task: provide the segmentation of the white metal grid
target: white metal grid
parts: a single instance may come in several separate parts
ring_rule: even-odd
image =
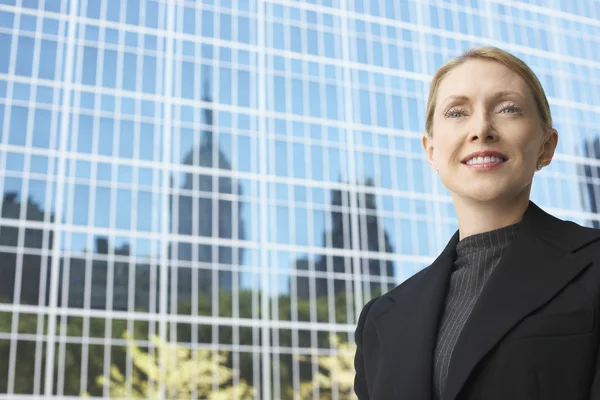
[[[380,133],[390,138],[414,138],[415,133],[390,128],[391,109],[390,97],[392,93],[407,94],[387,86],[383,91],[369,91],[371,115],[374,116],[377,95],[386,98],[387,127],[356,124],[353,89],[356,85],[351,74],[354,71],[368,71],[372,86],[374,74],[383,74],[386,81],[392,78],[412,79],[426,84],[433,54],[441,52],[444,58],[452,53],[442,45],[442,48],[425,46],[427,38],[434,34],[461,41],[476,42],[479,39],[456,32],[426,26],[427,8],[416,7],[416,24],[347,11],[348,4],[341,2],[340,9],[288,1],[258,2],[256,8],[247,13],[229,12],[231,15],[255,15],[258,26],[256,41],[250,40],[250,46],[217,38],[198,38],[174,28],[180,25],[182,2],[160,2],[159,9],[167,17],[158,19],[158,28],[124,26],[125,5],[120,7],[120,23],[105,20],[106,7],[100,9],[100,20],[81,16],[79,10],[86,10],[87,1],[75,2],[68,15],[0,5],[1,9],[36,18],[38,28],[31,36],[36,39],[46,35],[41,32],[41,20],[49,16],[61,21],[61,29],[68,30],[67,40],[58,39],[64,45],[66,57],[57,57],[57,64],[64,60],[66,68],[63,82],[15,76],[16,40],[13,40],[11,70],[0,78],[8,81],[7,98],[1,101],[5,105],[4,133],[10,125],[10,106],[21,104],[31,109],[43,106],[33,100],[39,84],[64,90],[61,108],[52,108],[54,125],[58,124],[58,112],[62,111],[60,151],[30,148],[32,124],[29,125],[26,148],[9,144],[7,135],[0,145],[0,152],[14,152],[26,155],[23,175],[6,171],[4,165],[0,175],[22,178],[22,196],[26,197],[29,179],[37,177],[29,172],[28,164],[33,155],[49,156],[50,172],[58,159],[56,217],[61,216],[54,224],[49,221],[50,213],[46,213],[46,222],[2,220],[2,225],[21,228],[17,249],[19,264],[24,254],[48,254],[24,247],[24,227],[43,228],[45,231],[54,230],[54,245],[52,255],[51,307],[0,304],[0,310],[11,312],[13,316],[11,335],[0,335],[11,340],[9,364],[13,370],[18,356],[16,342],[19,340],[36,340],[36,394],[39,393],[41,382],[42,343],[58,344],[56,356],[52,344],[47,353],[58,360],[58,380],[55,388],[52,378],[56,368],[53,360],[45,362],[45,395],[64,393],[65,345],[79,341],[83,344],[81,389],[87,388],[87,347],[90,343],[104,345],[104,370],[109,370],[111,345],[122,345],[122,340],[69,337],[66,329],[67,316],[84,316],[84,336],[89,335],[89,318],[106,318],[105,336],[109,337],[112,318],[128,319],[128,326],[133,327],[133,320],[150,320],[158,323],[149,325],[152,334],[155,325],[164,338],[168,330],[172,341],[177,333],[177,322],[213,324],[212,343],[209,345],[214,350],[227,349],[234,352],[234,365],[239,365],[239,351],[252,351],[260,355],[254,358],[254,385],[261,390],[262,398],[275,398],[281,393],[280,378],[275,370],[272,375],[270,365],[279,362],[281,354],[307,354],[313,356],[313,372],[316,370],[316,356],[328,353],[329,350],[317,348],[317,331],[352,332],[352,317],[347,324],[336,324],[333,315],[332,283],[334,278],[356,283],[357,292],[346,286],[346,297],[355,303],[348,310],[355,317],[364,302],[370,296],[369,280],[361,274],[360,263],[368,259],[391,260],[426,265],[432,256],[420,254],[416,245],[411,254],[385,254],[358,250],[359,236],[364,244],[366,214],[362,207],[368,194],[377,195],[378,202],[384,196],[428,201],[437,210],[434,216],[418,216],[415,202],[409,202],[408,214],[394,201],[393,211],[383,211],[378,203],[376,216],[392,218],[398,225],[400,218],[408,218],[413,233],[424,220],[430,228],[442,222],[453,224],[453,218],[441,221],[439,209],[450,201],[446,194],[441,198],[437,189],[433,193],[414,193],[413,168],[420,168],[418,154],[397,147],[380,148],[355,141],[359,132]],[[73,196],[75,184],[86,182],[74,176],[77,161],[88,161],[91,165],[91,182],[93,184],[87,214],[92,233],[113,239],[119,236],[152,240],[152,279],[166,282],[169,279],[172,287],[178,287],[175,274],[168,278],[167,268],[200,264],[197,259],[176,262],[168,257],[168,247],[172,243],[206,244],[213,247],[213,258],[219,245],[235,248],[251,244],[261,251],[259,261],[254,266],[237,266],[235,250],[232,265],[220,265],[219,270],[246,271],[261,279],[260,288],[254,278],[252,287],[255,312],[260,308],[263,316],[260,320],[249,320],[235,315],[240,311],[234,308],[233,318],[218,317],[219,298],[215,289],[212,299],[213,317],[195,315],[185,316],[176,314],[177,306],[175,293],[167,294],[167,284],[161,284],[161,293],[151,295],[150,303],[159,304],[160,314],[146,314],[134,311],[131,304],[128,308],[129,312],[111,311],[112,285],[107,290],[108,311],[90,310],[91,273],[93,262],[99,256],[90,254],[85,255],[87,296],[85,309],[66,309],[59,306],[59,296],[68,297],[68,273],[62,276],[62,285],[58,282],[59,261],[61,257],[70,254],[62,251],[63,244],[70,246],[71,233],[84,232],[87,228],[73,224]],[[302,178],[292,176],[274,176],[268,166],[275,164],[263,157],[250,162],[260,167],[252,169],[253,173],[219,169],[214,164],[212,168],[176,165],[170,148],[173,143],[171,137],[177,137],[181,123],[178,122],[182,106],[190,106],[198,110],[209,107],[215,110],[215,129],[220,124],[219,112],[248,113],[256,118],[258,124],[252,127],[261,134],[252,142],[259,154],[267,155],[275,137],[285,141],[290,157],[287,161],[287,171],[294,171],[295,148],[304,148],[303,164],[311,165],[312,154],[308,149],[311,146],[336,146],[346,152],[349,183],[336,183],[337,177],[329,177],[325,182],[316,181],[309,172]],[[249,242],[236,234],[237,225],[234,223],[232,239],[194,237],[172,233],[178,231],[169,225],[169,202],[175,193],[183,193],[182,189],[170,190],[169,173],[204,173],[213,176],[213,186],[217,188],[220,177],[247,179],[259,185],[261,202],[254,208],[261,213],[252,212],[253,226],[260,226],[258,240]],[[160,76],[182,75],[180,62],[185,56],[176,50],[182,41],[194,42],[197,55],[202,42],[214,45],[218,54],[218,47],[232,47],[234,50],[248,51],[258,60],[248,70],[256,72],[258,97],[251,100],[250,111],[244,107],[219,104],[219,94],[216,88],[213,103],[199,98],[200,83],[196,81],[194,100],[181,99],[179,89],[172,86],[172,79],[162,80]],[[154,103],[156,117],[153,121],[162,135],[161,148],[154,150],[154,161],[98,155],[99,123],[101,114],[114,119],[113,154],[116,154],[120,137],[120,125],[116,121],[126,116],[120,112],[111,113],[95,110],[90,114],[95,122],[92,154],[75,153],[77,136],[70,143],[68,139],[71,119],[75,128],[80,114],[89,112],[83,109],[81,93],[94,93],[97,105],[106,95],[115,96],[116,110],[119,110],[123,98],[135,98],[135,153],[143,140],[140,124],[147,117],[141,117],[142,102],[149,100]],[[119,63],[123,63],[124,28],[138,36],[140,48],[143,48],[146,33],[159,37],[159,48],[151,54],[162,54],[162,43],[166,44],[164,59],[162,56],[157,59],[156,94],[142,93],[142,77],[140,73],[133,91],[95,87],[81,83],[83,45],[89,45],[83,26],[99,27],[99,42],[92,44],[101,49],[110,47],[118,50]],[[309,82],[324,83],[323,65],[331,65],[343,72],[332,82],[339,84],[344,95],[343,119],[339,121],[266,110],[270,92],[259,88],[265,88],[270,71],[265,67],[273,57],[285,57],[287,66],[283,75],[290,78],[290,60],[298,60],[304,67],[304,72],[296,76],[301,79],[305,95],[302,103],[305,114],[310,110]],[[317,13],[319,19],[326,13],[333,16],[340,26],[334,26],[342,32],[336,53],[341,58],[334,60],[322,56],[300,54],[288,50],[276,50],[265,46],[269,33],[263,28],[271,19],[264,11],[274,4]],[[296,243],[296,227],[300,224],[294,212],[304,205],[294,200],[294,186],[340,190],[350,196],[344,196],[343,209],[350,212],[351,236],[344,239],[353,244],[353,250],[320,248],[310,236],[306,245]],[[410,73],[350,61],[353,34],[348,23],[355,19],[384,26],[402,27],[418,33],[420,46],[410,45],[414,54],[418,55],[421,70],[428,73]],[[97,206],[96,192],[98,188],[117,188],[131,189],[133,205],[138,204],[138,194],[146,189],[139,184],[137,173],[141,167],[150,168],[154,175],[152,181],[160,187],[151,189],[152,198],[160,199],[162,212],[160,221],[155,216],[151,222],[151,232],[136,231],[138,214],[131,213],[131,231],[117,229],[115,224],[116,190],[111,191],[109,227],[91,226]],[[275,291],[278,278],[283,273],[291,277],[306,277],[311,282],[310,296],[312,300],[309,322],[298,321],[296,279],[291,279],[292,321],[270,320],[269,316],[279,312],[277,300],[267,295]],[[288,126],[294,122],[307,122],[336,127],[345,132],[345,140],[332,142],[310,138],[307,132],[302,139],[265,134],[275,118],[288,120]],[[591,67],[593,72],[598,70],[598,61],[564,55],[558,45],[551,54],[522,45],[507,44],[497,40],[489,42],[513,50],[560,62],[563,67],[551,75],[564,82],[576,79],[567,69],[570,65]],[[392,188],[382,188],[379,175],[375,176],[376,188],[364,188],[356,185],[358,171],[362,169],[362,154],[367,153],[373,158],[374,171],[382,167],[385,157],[391,157]],[[251,347],[237,345],[235,337],[232,345],[218,343],[219,325],[250,326],[261,331],[262,342],[255,341]],[[517,2],[502,2],[520,11],[516,17],[490,17],[523,22],[524,10],[547,14],[558,20],[567,20],[597,27],[599,25],[592,19],[544,7]],[[309,271],[278,271],[271,257],[273,251],[285,251],[293,254],[309,254]],[[114,181],[104,183],[97,180],[97,168],[99,162],[112,164],[112,176],[115,177],[121,164],[132,167],[133,183],[124,185]],[[314,278],[327,278],[329,318],[327,324],[316,320]],[[270,234],[280,229],[269,216],[278,205],[289,209],[288,244],[278,244],[269,240]],[[333,272],[329,263],[326,271],[315,271],[315,261],[319,255],[337,255],[353,261],[353,268],[347,267],[345,273]],[[17,333],[18,319],[21,312],[39,315],[37,336]],[[564,97],[550,99],[554,106],[584,109],[598,115],[599,107]],[[591,219],[596,216],[586,211],[567,211],[568,204],[556,196],[553,210],[564,216]],[[328,203],[320,206],[313,203],[312,190],[307,191],[307,232],[313,232],[313,213],[309,211],[318,209],[324,210],[326,215],[333,209]],[[393,164],[401,158],[410,161],[407,163],[409,181],[407,192],[398,188],[398,168]],[[588,165],[599,165],[598,161],[583,158],[574,153],[558,154],[556,160],[573,165],[587,162]],[[233,195],[227,195],[216,191],[207,195],[212,199],[213,209],[218,210],[220,199],[232,200],[234,205],[242,198],[236,192],[237,186],[233,185]],[[14,83],[32,84],[28,103],[13,99]],[[570,171],[550,168],[541,174],[545,180],[567,181]],[[292,329],[292,348],[284,348],[279,345],[279,328]],[[214,60],[214,82],[221,82],[220,67],[236,66],[237,51],[234,52],[232,63]],[[309,329],[314,350],[299,347],[298,330]],[[119,33],[118,45],[112,47],[104,42],[107,29],[116,29]],[[286,201],[271,196],[275,184],[286,184],[288,192]],[[111,249],[106,257],[109,283],[115,262],[120,259]],[[56,336],[54,327],[42,335],[43,318],[47,313],[52,324],[59,323],[60,330]],[[306,72],[308,63],[316,62],[321,70],[317,80]],[[368,44],[392,42],[369,32],[365,36]],[[299,368],[296,361],[293,366],[293,388],[299,389]],[[444,6],[449,12],[456,26],[458,7],[447,3]],[[144,57],[150,50],[133,49],[142,69]],[[569,33],[584,40],[585,46],[592,46],[592,35]],[[102,51],[99,51],[96,80],[102,79]],[[224,11],[218,6],[202,5],[197,10]],[[135,275],[131,266],[129,283],[131,291],[135,290]],[[10,31],[15,36],[23,32],[19,28],[19,17]],[[323,165],[327,171],[330,162],[327,151],[323,151]],[[9,393],[14,391],[14,372],[8,377]],[[187,194],[197,198],[203,196],[196,187]],[[302,18],[294,24],[302,29],[309,26]],[[193,124],[189,125],[193,130],[201,127],[195,114]],[[238,142],[233,140],[232,155],[239,151]],[[425,91],[412,94],[424,102]],[[87,236],[88,248],[93,247],[93,234]],[[479,11],[470,9],[466,12],[478,19]],[[215,32],[220,32],[219,18],[215,18]],[[16,303],[19,297],[19,286],[15,288],[14,301]],[[213,225],[213,236],[219,236],[218,225]],[[174,316],[166,312],[170,303],[175,311]],[[50,198],[52,185],[47,185],[46,199]],[[236,104],[237,91],[232,91],[232,104]],[[217,273],[213,274],[213,286],[218,287]],[[387,51],[384,45],[382,56],[386,66]],[[139,259],[131,255],[125,258],[133,263]],[[378,281],[382,286],[389,281],[383,276]],[[216,146],[213,150],[213,159],[219,159]],[[256,197],[244,192],[243,197],[250,200]],[[289,110],[291,90],[286,90]],[[443,244],[439,233],[435,247]],[[404,118],[408,119],[407,107],[403,107]],[[324,116],[324,103],[321,103],[320,115]],[[384,2],[378,1],[379,10],[383,10]],[[232,274],[235,288],[238,274]],[[128,366],[127,376],[131,377],[131,363]],[[326,241],[331,244],[331,235],[326,235]],[[381,244],[383,231],[378,231]],[[61,214],[66,212],[64,225]],[[326,228],[331,222],[325,217]],[[366,48],[368,53],[372,51],[371,45]],[[188,6],[196,7],[192,3],[184,2]],[[199,215],[196,208],[191,215]],[[53,96],[58,100],[58,89]],[[63,267],[68,271],[68,260]],[[289,25],[289,19],[280,20]],[[121,74],[122,68],[117,68],[117,74]],[[25,202],[21,203],[22,216]],[[17,277],[21,267],[17,264]],[[234,222],[238,218],[233,211]],[[319,390],[313,392],[318,398]],[[193,61],[198,57],[186,58]],[[581,122],[593,126],[591,122]]]

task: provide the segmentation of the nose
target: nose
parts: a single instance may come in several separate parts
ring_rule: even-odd
[[[498,140],[498,135],[494,128],[489,116],[485,113],[480,113],[477,115],[473,116],[472,121],[469,132],[469,141],[481,141],[486,143],[491,142]]]

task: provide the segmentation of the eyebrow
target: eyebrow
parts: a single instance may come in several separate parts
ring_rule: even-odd
[[[495,93],[492,97],[493,100],[504,97],[512,95],[516,95],[516,96],[521,98],[521,99],[525,100],[524,96],[518,92],[509,90],[503,90],[505,91],[500,91]],[[469,100],[469,97],[464,95],[451,95],[447,97],[441,102],[441,106],[447,103],[448,101],[453,100],[458,100],[465,101]]]

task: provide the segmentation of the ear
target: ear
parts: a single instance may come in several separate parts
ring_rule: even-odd
[[[430,166],[435,172],[436,168],[436,167],[434,163],[434,156],[433,158],[434,152],[433,137],[427,134],[424,134],[422,138],[422,145],[426,153],[426,156],[428,160]]]
[[[554,155],[557,146],[558,140],[558,133],[556,129],[552,129],[550,133],[543,144],[540,150],[540,155],[538,159],[538,163],[541,163],[544,167],[550,164]]]

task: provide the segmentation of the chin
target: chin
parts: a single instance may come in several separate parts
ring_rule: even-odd
[[[466,200],[483,203],[488,202],[492,203],[499,201],[503,202],[516,200],[526,193],[529,194],[530,185],[505,185],[501,183],[497,183],[494,185],[477,185],[477,187],[466,187],[456,188],[456,191],[451,191],[460,197]]]

